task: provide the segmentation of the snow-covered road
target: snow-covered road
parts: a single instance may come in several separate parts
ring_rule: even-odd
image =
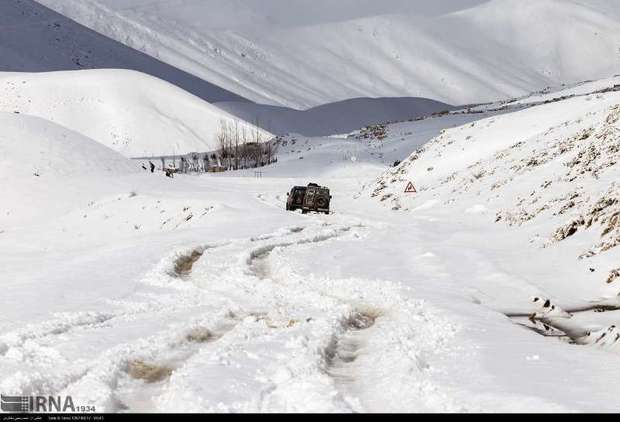
[[[0,390],[1,394],[71,394],[78,405],[94,405],[98,411],[345,412],[618,411],[618,289],[610,269],[617,267],[618,247],[582,260],[578,256],[600,241],[599,223],[578,225],[568,238],[552,242],[553,232],[600,202],[614,185],[615,167],[606,161],[617,153],[617,92],[597,92],[509,114],[507,109],[442,116],[390,125],[383,141],[362,136],[322,138],[285,137],[276,164],[263,169],[263,177],[256,178],[253,170],[168,178],[159,173],[135,172],[133,163],[92,141],[42,120],[11,114],[2,118],[11,139],[0,144],[8,165],[0,166],[0,177],[11,189],[0,219],[0,279],[3,291],[0,325]],[[284,200],[290,187],[310,182],[329,186],[334,197],[330,216],[285,212]],[[416,182],[418,193],[403,194],[408,181]],[[608,200],[603,216],[611,215],[618,201]],[[589,158],[580,174],[571,173],[584,156]],[[603,236],[613,241],[613,218]],[[523,203],[536,207],[537,214],[523,213]],[[565,311],[591,308],[568,319]],[[405,157],[423,144],[418,156]],[[385,171],[395,159],[404,163]]]
[[[21,324],[14,321],[0,337],[1,391],[15,393],[72,394],[76,402],[97,406],[98,411],[328,411],[332,412],[375,411],[595,410],[565,392],[557,395],[553,385],[567,377],[609,399],[609,409],[613,409],[612,393],[599,385],[614,376],[609,364],[617,358],[602,353],[595,362],[582,355],[593,352],[540,338],[479,303],[493,291],[457,278],[459,270],[471,274],[467,258],[491,274],[491,262],[476,255],[474,248],[457,254],[458,247],[430,239],[428,224],[438,229],[433,235],[442,237],[455,224],[429,216],[381,218],[385,211],[368,200],[352,199],[358,183],[346,178],[330,182],[336,194],[335,212],[329,216],[286,213],[282,201],[289,179],[222,178],[175,180],[175,196],[182,185],[188,198],[201,189],[209,193],[215,210],[201,226],[182,232],[146,235],[147,241],[136,242],[134,256],[159,257],[134,280],[125,266],[126,279],[107,280],[107,286],[96,286],[116,271],[93,274],[91,284],[79,270],[74,274],[50,264],[49,275],[64,274],[66,290],[49,307],[71,308],[63,312]],[[504,299],[527,306],[532,287],[516,283],[500,284]],[[103,260],[98,271],[128,261],[116,253],[100,254],[101,247],[92,245],[79,253],[86,262],[91,253]],[[90,301],[80,300],[80,283],[99,292],[100,298]],[[567,373],[577,359],[582,365],[574,376]],[[92,233],[82,233],[86,244],[96,242]],[[218,197],[234,198],[227,207],[218,203]],[[67,257],[76,245],[64,245]],[[538,381],[528,386],[528,374]],[[140,200],[141,193],[124,201]],[[456,260],[462,269],[450,268]]]
[[[441,349],[444,334],[451,335],[455,329],[449,322],[439,319],[431,326],[425,322],[434,313],[420,302],[403,295],[401,285],[386,281],[322,277],[286,264],[286,254],[292,251],[338,248],[341,242],[363,242],[369,231],[381,226],[361,219],[337,214],[330,216],[295,216],[299,224],[234,240],[215,240],[173,250],[136,282],[122,297],[102,298],[108,311],[90,311],[88,304],[78,304],[83,310],[62,313],[38,323],[32,323],[2,334],[0,342],[4,368],[9,374],[2,382],[2,391],[67,393],[104,411],[177,410],[184,402],[184,410],[275,411],[360,411],[367,408],[355,392],[366,386],[378,386],[382,378],[367,367],[370,362],[387,358],[384,349],[393,342],[388,353],[396,366],[416,370],[425,370],[427,364],[421,355]],[[253,202],[265,213],[285,216],[278,194],[270,199],[260,193]],[[430,328],[423,343],[404,347],[405,337],[384,338],[383,331],[392,330],[413,335]],[[365,345],[375,337],[385,344],[376,344],[374,355]]]

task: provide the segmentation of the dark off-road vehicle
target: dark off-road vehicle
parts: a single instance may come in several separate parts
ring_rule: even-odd
[[[329,214],[330,210],[330,202],[332,197],[328,188],[320,186],[314,183],[311,183],[307,186],[294,186],[287,195],[288,197],[286,205],[286,209],[290,211],[301,209],[303,214],[310,212],[316,212]]]

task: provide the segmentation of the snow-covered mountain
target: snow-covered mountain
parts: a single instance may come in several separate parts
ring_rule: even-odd
[[[7,0],[0,3],[0,25],[3,29],[3,37],[0,46],[0,71],[17,72],[42,72],[93,69],[125,69],[139,71],[169,82],[210,103],[226,102],[220,105],[242,120],[258,121],[267,129],[279,133],[300,133],[308,135],[324,135],[347,132],[375,122],[400,119],[425,115],[446,107],[430,100],[411,98],[360,99],[324,105],[305,113],[292,109],[255,104],[216,85],[174,67],[146,54],[96,32],[32,0]],[[230,6],[223,5],[222,11]]]
[[[146,73],[176,85],[208,102],[221,101],[244,101],[244,99],[208,82],[102,35],[32,0],[3,0],[0,4],[0,25],[2,29],[2,41],[0,45],[0,71],[9,72],[43,72],[90,69],[114,68],[133,70]]]
[[[142,73],[125,70],[84,70],[80,71],[43,73],[0,73],[0,111],[21,113],[43,118],[95,140],[128,157],[182,154],[193,152],[211,151],[217,149],[215,135],[222,120],[231,123],[237,119],[229,114],[173,85]],[[250,124],[241,122],[241,126],[252,128]],[[263,131],[265,139],[270,135]]]
[[[257,122],[268,131],[280,134],[298,133],[307,136],[323,136],[348,133],[368,125],[386,122],[418,118],[453,109],[453,106],[429,99],[408,97],[404,98],[393,97],[391,98],[359,98],[326,104],[301,111],[285,107],[272,106],[247,102],[217,102],[216,106],[246,121]]]
[[[620,4],[598,0],[532,0],[450,1],[439,6],[394,0],[379,3],[360,0],[337,2],[288,2],[285,8],[280,1],[239,0],[232,2],[217,0],[200,1],[146,2],[138,0],[39,0],[44,4],[97,31],[256,102],[304,108],[355,97],[425,97],[453,104],[480,102],[521,95],[552,85],[612,76],[620,66]]]

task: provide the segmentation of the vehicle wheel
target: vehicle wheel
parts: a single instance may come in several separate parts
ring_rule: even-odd
[[[302,210],[302,214],[307,214],[308,212],[308,210]]]

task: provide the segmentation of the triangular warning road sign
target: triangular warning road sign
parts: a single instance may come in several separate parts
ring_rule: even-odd
[[[417,191],[415,187],[412,182],[409,182],[405,190],[405,193],[417,193]]]

